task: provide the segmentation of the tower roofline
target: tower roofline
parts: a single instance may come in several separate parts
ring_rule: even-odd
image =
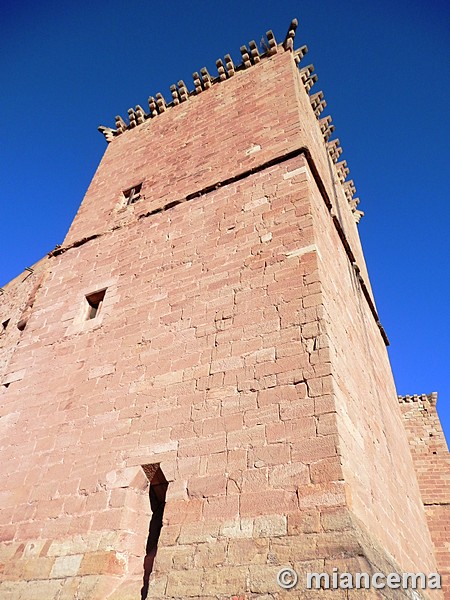
[[[148,120],[157,116],[194,96],[198,95],[212,86],[222,82],[234,76],[236,72],[245,70],[272,56],[278,52],[287,51],[293,52],[297,65],[308,51],[306,44],[295,51],[293,47],[296,30],[298,26],[298,19],[293,19],[290,24],[283,43],[277,44],[273,31],[266,32],[266,39],[261,38],[260,47],[264,51],[260,53],[257,43],[253,40],[249,42],[248,47],[243,44],[240,48],[242,59],[241,64],[235,65],[230,54],[225,54],[224,61],[219,58],[216,62],[218,72],[217,76],[211,76],[205,66],[198,72],[193,73],[194,90],[189,91],[183,80],[170,86],[172,100],[166,103],[164,96],[159,92],[154,96],[148,98],[149,110],[148,114],[139,104],[134,108],[128,109],[128,123],[119,115],[115,117],[116,129],[99,125],[98,129],[104,136],[108,143],[127,130],[132,129]],[[310,76],[314,67],[311,65],[305,68],[311,70],[303,82],[309,81],[309,90],[317,79],[316,75]]]
[[[345,160],[340,160],[343,151],[338,138],[329,140],[335,129],[330,115],[323,117],[321,115],[327,104],[322,91],[311,94],[310,91],[318,79],[312,64],[302,67],[300,63],[308,51],[306,44],[294,51],[294,42],[298,21],[295,17],[291,22],[283,42],[278,45],[271,29],[266,33],[266,39],[262,38],[259,46],[264,50],[260,53],[258,46],[254,40],[240,47],[242,63],[235,65],[232,60],[230,54],[225,54],[224,61],[219,58],[216,62],[218,73],[213,78],[205,67],[198,72],[193,73],[194,89],[189,91],[183,80],[179,80],[177,84],[171,85],[170,90],[172,98],[170,102],[166,102],[164,96],[159,92],[154,96],[148,98],[149,112],[140,105],[128,109],[128,122],[119,115],[115,117],[115,129],[102,125],[97,128],[104,136],[108,144],[125,132],[131,130],[198,95],[212,87],[233,77],[238,72],[246,70],[275,55],[282,52],[291,52],[298,68],[301,81],[309,98],[311,106],[320,128],[330,160],[334,165],[336,180],[342,185],[346,199],[353,214],[354,219],[357,224],[365,213],[357,208],[361,200],[356,195],[356,188],[353,180],[347,180],[350,171]]]

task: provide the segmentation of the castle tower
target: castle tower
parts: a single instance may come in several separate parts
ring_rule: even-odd
[[[331,141],[331,118],[322,118],[323,94],[309,91],[316,80],[312,66],[302,61],[306,46],[294,51],[295,20],[281,45],[269,31],[263,52],[254,42],[241,48],[242,63],[234,65],[229,55],[217,62],[218,74],[195,73],[192,92],[181,80],[171,88],[171,102],[161,94],[149,98],[149,107],[129,109],[127,122],[117,116],[115,129],[100,127],[109,145],[62,246],[3,289],[1,298],[0,377],[2,467],[0,532],[2,573],[0,593],[1,600],[61,600],[212,599],[345,598],[413,598],[406,590],[306,591],[306,572],[431,573],[439,570],[386,350],[387,338],[377,314],[357,230],[360,213],[338,140]],[[284,591],[276,581],[281,567],[293,567],[300,577],[296,589]],[[444,598],[440,590],[420,590],[419,598]]]
[[[434,545],[437,563],[443,580],[443,589],[445,598],[450,598],[450,456],[440,421],[436,411],[437,393],[428,395],[398,396],[410,447],[411,452],[426,513],[428,525]]]

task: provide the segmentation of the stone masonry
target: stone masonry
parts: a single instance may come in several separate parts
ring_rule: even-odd
[[[357,229],[361,213],[338,140],[331,141],[331,118],[322,118],[323,94],[309,92],[316,79],[312,65],[302,66],[306,47],[294,50],[296,24],[293,20],[281,45],[269,31],[262,49],[253,42],[241,48],[242,63],[234,65],[229,55],[217,62],[218,74],[195,73],[192,91],[181,81],[172,87],[170,103],[160,94],[149,98],[149,107],[129,109],[127,121],[117,116],[115,128],[100,127],[109,145],[62,246],[6,286],[0,296],[0,443],[3,476],[0,485],[0,598],[4,600],[127,600],[152,599],[231,600],[409,598],[445,598],[441,590],[305,590],[307,571],[443,573],[449,599],[448,460],[432,399],[398,400],[386,349],[387,338],[377,316]],[[298,587],[286,592],[277,585],[277,572],[288,565],[299,573]]]
[[[424,505],[430,532],[434,543],[436,559],[443,578],[443,588],[445,597],[450,599],[450,456],[447,445],[436,410],[437,393],[428,395],[402,396],[398,397],[409,441],[412,456]]]

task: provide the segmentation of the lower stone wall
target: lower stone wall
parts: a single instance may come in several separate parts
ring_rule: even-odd
[[[8,565],[4,576],[5,580],[0,585],[0,597],[4,600],[95,600],[106,599],[114,589],[121,585],[123,579],[105,569],[103,575],[83,573],[84,568],[80,568],[80,563],[94,562],[98,565],[109,565],[112,571],[117,571],[121,566],[115,552],[90,554],[81,558],[76,555],[69,555],[60,561],[47,557],[18,561],[17,568],[14,579],[9,579],[13,574],[13,569]],[[134,591],[133,598],[140,598]],[[60,572],[53,570],[55,566]],[[80,574],[74,575],[74,571]],[[53,571],[53,575],[48,575]]]
[[[439,573],[442,574],[444,598],[450,599],[450,507],[450,503],[448,502],[444,504],[429,505],[425,507],[430,533],[433,539],[436,559],[438,565]],[[450,473],[450,464],[447,472]]]
[[[0,558],[0,600],[96,600],[105,599],[126,582],[133,590],[133,597],[139,599],[144,575],[143,566],[150,516],[150,507],[148,495],[148,479],[141,467],[126,469],[120,472],[113,471],[108,474],[105,492],[108,496],[107,507],[102,511],[98,505],[94,517],[77,496],[72,499],[72,516],[49,518],[36,529],[37,522],[30,522],[28,531],[24,528],[18,541],[7,528],[1,529]],[[97,494],[93,493],[89,496],[91,501],[89,508],[94,511]],[[39,537],[39,531],[46,534]],[[61,534],[66,529],[66,535]]]
[[[125,581],[131,582],[135,599],[141,596],[135,592],[142,587],[143,569],[143,559],[130,552],[130,544],[135,536],[127,535],[123,532],[102,532],[97,534],[78,535],[62,540],[31,540],[26,543],[7,542],[0,547],[0,563],[2,569],[0,587],[0,599],[7,600],[35,599],[39,600],[70,599],[88,600],[106,598]],[[127,548],[126,551],[113,550],[112,548]],[[145,548],[145,541],[139,540],[141,546]]]
[[[329,509],[302,511],[286,518],[276,515],[253,519],[251,524],[244,519],[235,521],[235,537],[224,539],[214,537],[214,526],[208,532],[199,528],[195,545],[187,546],[166,546],[159,552],[151,580],[148,598],[157,599],[192,598],[196,600],[277,600],[287,598],[317,599],[372,598],[423,600],[430,598],[439,599],[443,598],[441,590],[360,589],[348,590],[306,590],[307,573],[315,572],[333,574],[333,568],[337,568],[339,573],[400,573],[404,571],[371,537],[362,525],[345,506]],[[298,575],[298,584],[293,590],[282,590],[277,582],[277,575],[282,567],[292,567]]]
[[[275,600],[299,598],[310,600],[318,598],[335,600],[383,598],[387,600],[423,600],[444,598],[439,590],[362,589],[344,590],[306,589],[306,573],[312,572],[332,574],[335,567],[339,573],[402,573],[400,567],[376,545],[361,525],[345,507],[321,511],[311,510],[288,516],[276,515],[191,527],[190,539],[180,543],[170,530],[163,531],[147,598],[174,600]],[[142,560],[107,548],[113,545],[120,545],[123,532],[98,535],[96,552],[83,552],[83,543],[93,546],[94,538],[83,540],[81,536],[58,543],[29,542],[25,545],[10,544],[3,547],[1,556],[4,566],[0,594],[1,600],[140,600],[143,571]],[[298,584],[293,590],[282,590],[277,583],[277,575],[281,567],[291,567],[298,573]]]

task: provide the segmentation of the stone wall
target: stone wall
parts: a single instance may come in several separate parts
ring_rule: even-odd
[[[5,286],[0,293],[0,380],[2,385],[6,385],[18,375],[8,371],[8,365],[17,346],[20,342],[21,334],[31,313],[35,299],[45,280],[46,273],[50,265],[50,261],[46,257],[19,275]]]
[[[7,370],[21,375],[0,389],[4,429],[0,442],[4,475],[0,487],[3,510],[0,528],[2,570],[0,597],[7,599],[137,599],[141,593],[150,516],[149,482],[158,465],[168,483],[163,525],[147,597],[151,598],[240,599],[313,598],[301,587],[307,570],[434,571],[433,552],[406,440],[396,427],[401,423],[383,338],[371,299],[355,222],[307,94],[301,86],[292,52],[276,53],[189,101],[112,139],[62,248],[51,253],[49,272],[27,313],[27,322]],[[293,565],[300,574],[300,587],[294,592],[281,592],[275,577],[281,566]],[[128,206],[123,192],[142,183],[140,199]],[[369,593],[365,597],[412,597],[397,591]],[[321,597],[348,598],[347,592],[322,592]],[[88,299],[97,298],[94,319]]]
[[[450,457],[447,444],[436,409],[437,393],[428,395],[398,396],[413,460],[428,522],[428,525],[435,548],[435,553],[439,571],[443,577],[445,598],[450,597]]]

